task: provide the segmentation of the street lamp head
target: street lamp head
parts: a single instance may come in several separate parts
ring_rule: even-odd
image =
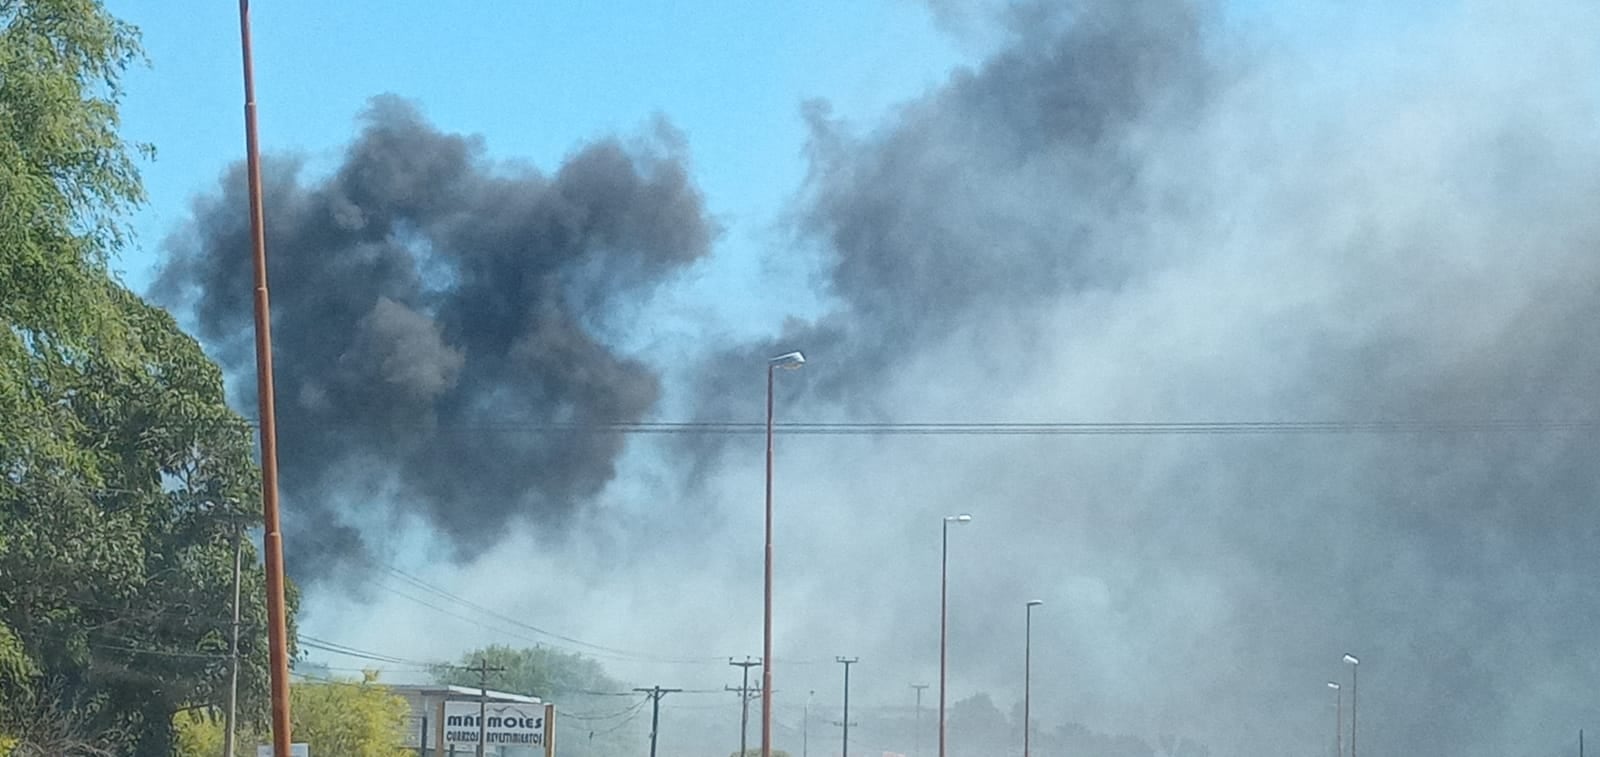
[[[1330,681],[1326,683],[1330,689],[1337,690],[1341,689],[1341,685],[1336,682]]]
[[[805,359],[802,353],[798,351],[794,351],[785,354],[770,358],[768,362],[769,366],[773,367],[793,370],[799,368],[805,363]]]
[[[1343,662],[1353,665],[1359,665],[1359,659],[1353,655],[1346,652],[1343,656]]]
[[[1042,605],[1044,603],[1043,600],[1035,599],[1027,602],[1026,605],[1028,607],[1034,607]]]
[[[945,516],[944,521],[951,522],[966,523],[971,521],[973,517],[969,514],[963,513],[962,514]]]

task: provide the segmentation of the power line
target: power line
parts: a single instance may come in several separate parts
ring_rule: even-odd
[[[355,647],[341,643],[303,635],[299,635],[298,640],[300,645],[322,651],[381,662],[419,667],[424,670],[430,670],[442,667],[477,671],[477,666],[465,666],[448,663],[417,660]],[[631,691],[574,690],[566,693],[587,696],[635,696],[639,689]],[[694,695],[726,694],[723,689],[702,688],[704,689],[672,689],[667,693],[678,693]]]
[[[583,713],[563,712],[560,716],[564,719],[576,720],[588,722],[598,722],[626,716],[636,712],[646,703],[642,700],[620,710],[607,713]]]
[[[373,558],[358,556],[359,560],[415,588],[515,627],[581,648],[563,650],[601,659],[611,659],[615,661],[697,665],[721,664],[721,657],[690,658],[677,658],[632,651],[592,643],[567,635],[557,633],[514,619],[487,607],[433,585],[392,565]],[[459,619],[489,631],[521,639],[539,646],[546,646],[549,642],[497,627],[442,607],[362,575],[362,580],[379,588],[445,615]],[[324,546],[332,546],[317,536],[314,530],[308,529],[298,535]]]
[[[156,656],[200,659],[223,660],[228,659],[228,655],[224,654],[197,652],[188,652],[176,650],[163,650],[115,645],[96,642],[91,642],[87,645],[92,649],[108,650]]]
[[[1600,430],[1600,419],[1430,419],[1205,421],[1109,422],[863,422],[792,422],[775,424],[774,429],[790,435],[907,436],[954,435],[1049,436],[1108,435],[1411,434],[1492,433]],[[337,422],[297,424],[301,428],[321,430],[357,430],[381,425],[384,429],[482,433],[577,433],[739,435],[764,433],[764,423],[734,422],[617,422],[561,423],[534,421],[479,422],[447,425],[368,423],[357,419]]]
[[[388,655],[361,649],[304,635],[298,635],[298,641],[299,645],[337,654],[380,662],[412,666],[434,667],[449,666],[445,663],[428,662]]]
[[[165,657],[213,660],[226,660],[230,656],[223,652],[209,652],[174,649],[163,649],[146,646],[140,646],[138,641],[120,638],[112,639],[96,639],[87,635],[80,635],[64,630],[52,631],[38,630],[30,630],[26,635],[26,639],[48,639],[56,642],[69,644],[80,643],[91,650],[110,651]]]
[[[645,705],[650,703],[651,699],[643,699],[632,707],[630,715],[618,723],[606,729],[599,731],[589,731],[589,738],[592,739],[598,735],[607,735],[620,729],[637,719],[641,713]],[[630,691],[629,696],[633,695]]]
[[[621,649],[593,643],[547,630],[506,616],[494,610],[434,586],[393,566],[385,565],[384,568],[392,574],[420,588],[453,602],[528,631],[596,651],[584,652],[592,656],[611,655],[622,660],[633,661],[666,662],[685,664],[720,662],[720,658],[709,657],[701,658],[669,658]]]

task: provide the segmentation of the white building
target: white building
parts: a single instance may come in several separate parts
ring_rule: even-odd
[[[554,707],[535,697],[490,690],[484,692],[472,687],[437,685],[389,685],[391,690],[405,699],[410,709],[405,746],[423,757],[474,757],[480,731],[486,733],[488,745],[485,754],[494,757],[553,757],[555,737]],[[479,712],[485,715],[484,723],[479,723]]]

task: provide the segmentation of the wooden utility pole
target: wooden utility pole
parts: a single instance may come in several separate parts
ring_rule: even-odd
[[[748,704],[750,700],[749,673],[751,667],[758,667],[762,663],[752,660],[747,656],[744,661],[736,661],[730,658],[729,665],[743,668],[743,682],[739,688],[725,687],[728,691],[738,691],[741,702],[740,739],[739,757],[747,757],[747,742]]]
[[[480,674],[480,694],[479,735],[476,753],[478,757],[483,757],[486,753],[486,714],[487,692],[487,677],[490,672],[502,672],[506,669],[502,667],[489,667],[486,658],[480,658],[478,666],[474,669]]]
[[[644,693],[652,700],[652,718],[650,738],[650,757],[656,757],[657,744],[659,727],[659,717],[660,701],[666,694],[679,692],[683,689],[671,688],[663,688],[658,685],[650,688],[635,688],[634,691]]]
[[[849,757],[848,746],[848,736],[851,723],[849,719],[849,680],[850,666],[858,662],[860,658],[848,658],[840,656],[836,657],[836,661],[844,666],[843,716],[841,725],[843,729],[842,752],[842,757]]]

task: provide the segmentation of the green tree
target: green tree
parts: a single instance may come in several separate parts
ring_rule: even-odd
[[[174,717],[175,739],[175,756],[180,757],[215,757],[223,754],[225,730],[224,720],[218,712],[197,709],[180,712]],[[238,734],[237,753],[251,755],[250,745],[257,737],[251,728]]]
[[[66,336],[83,336],[109,327],[105,263],[127,238],[120,214],[144,199],[132,154],[147,147],[127,144],[117,133],[120,74],[141,55],[136,30],[112,17],[95,0],[0,0],[0,241],[1,318],[14,327]]]
[[[64,704],[79,709],[94,701],[103,726],[127,729],[137,754],[167,755],[167,724],[176,709],[221,701],[231,607],[232,530],[255,497],[249,427],[223,405],[220,373],[166,315],[120,290],[113,299],[131,339],[119,346],[134,361],[102,360],[89,350],[82,360],[47,365],[49,379],[29,387],[35,394],[49,397],[61,430],[56,441],[68,455],[54,460],[21,450],[6,461],[21,460],[24,473],[0,484],[0,576],[0,619],[20,640],[37,674],[14,701],[25,702],[40,683],[60,684]],[[247,708],[258,708],[265,675],[263,579],[246,544],[251,569],[244,574],[241,682]]]
[[[143,198],[134,158],[141,149],[118,135],[119,76],[140,57],[137,31],[111,16],[98,0],[0,0],[0,391],[0,729],[20,752],[56,749],[28,743],[70,725],[88,745],[116,733],[127,742],[111,745],[116,753],[166,757],[171,751],[173,712],[220,701],[225,674],[232,557],[230,535],[239,519],[255,512],[257,478],[250,427],[225,406],[221,373],[166,312],[144,303],[110,275],[107,262],[128,241],[121,216]],[[241,688],[248,715],[261,713],[265,683],[263,580],[247,545]]]
[[[600,663],[583,655],[542,647],[519,648],[497,645],[490,646],[463,654],[459,665],[434,667],[433,674],[436,681],[443,684],[476,687],[480,682],[479,674],[472,670],[482,659],[492,668],[503,668],[501,672],[491,672],[487,679],[488,687],[500,691],[535,696],[554,701],[572,697],[624,691],[623,685],[606,674]]]
[[[335,755],[339,757],[402,757],[413,753],[402,748],[408,711],[405,700],[377,682],[376,674],[370,674],[362,681],[297,682],[291,689],[293,741],[306,743],[312,755]],[[192,711],[179,714],[174,720],[177,733],[175,754],[179,757],[217,757],[223,742],[223,721],[213,712]],[[251,753],[255,745],[268,743],[266,733],[258,729],[243,728],[237,739],[240,754]]]

